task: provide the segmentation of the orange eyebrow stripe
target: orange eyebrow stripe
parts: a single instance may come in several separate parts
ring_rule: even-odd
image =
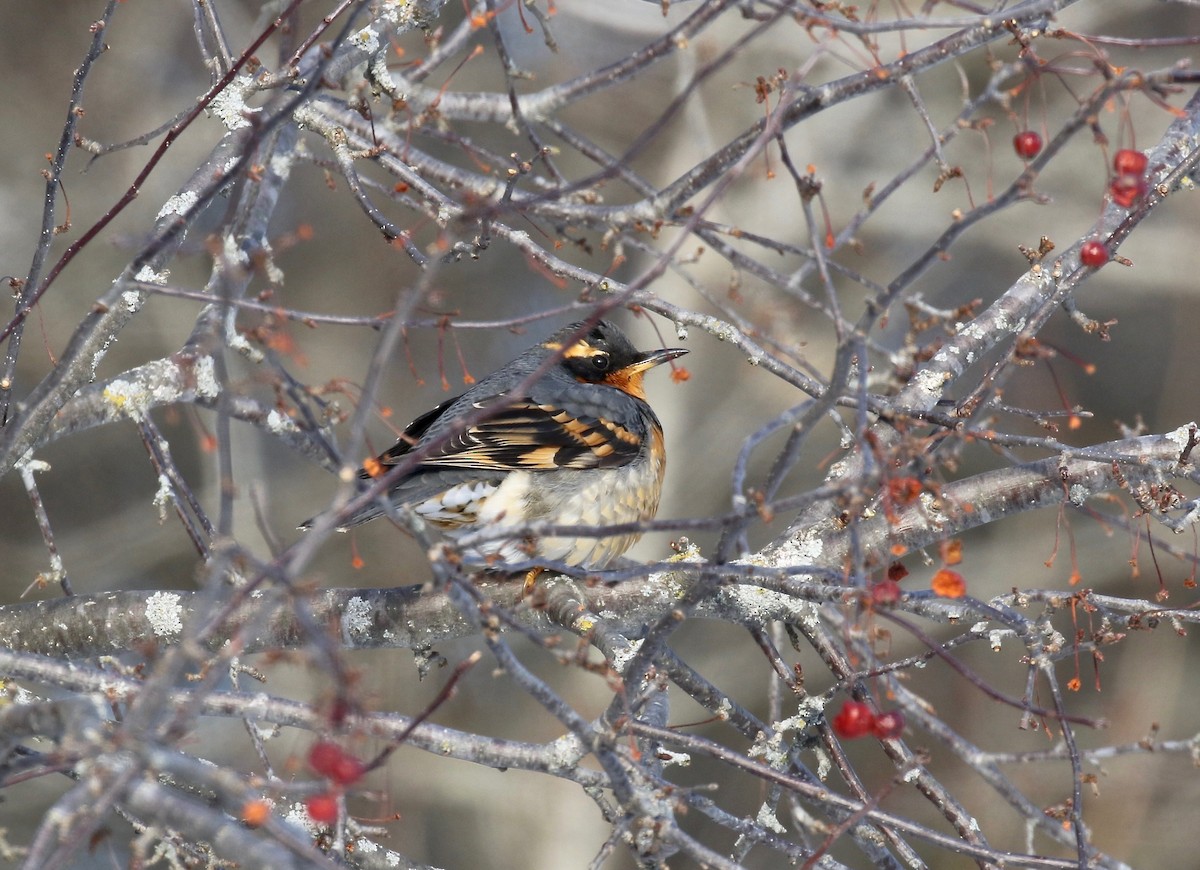
[[[564,359],[569,358],[586,357],[594,355],[597,351],[585,340],[580,340],[565,350],[560,342],[545,342],[542,346],[547,349],[554,352],[561,352]]]

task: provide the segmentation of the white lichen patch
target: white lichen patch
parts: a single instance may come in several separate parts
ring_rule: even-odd
[[[255,111],[246,105],[245,99],[254,84],[250,76],[238,76],[216,95],[209,105],[209,111],[223,122],[227,129],[231,131],[251,126],[246,114]]]
[[[139,413],[133,408],[141,404],[142,391],[129,381],[118,379],[112,382],[103,390],[104,399],[119,410],[129,413]]]
[[[242,249],[236,238],[231,234],[225,234],[222,239],[222,257],[224,261],[223,265],[232,265],[245,266],[249,265],[250,260],[246,251]]]
[[[578,737],[573,734],[568,734],[554,740],[549,746],[549,751],[547,755],[548,772],[574,770],[585,756],[589,754]]]
[[[268,280],[273,284],[279,286],[284,283],[285,277],[283,270],[277,265],[270,245],[263,245],[266,255],[265,264],[265,272]]]
[[[321,828],[312,821],[308,814],[304,804],[295,801],[281,817],[284,822],[297,828],[313,838],[321,833]]]
[[[144,294],[138,291],[132,290],[128,290],[121,293],[121,301],[127,312],[134,314],[141,308],[145,298]]]
[[[410,0],[385,0],[377,14],[380,20],[394,27],[400,26],[411,22],[412,12]]]
[[[689,767],[691,762],[691,757],[689,754],[670,751],[659,747],[656,753],[657,757],[662,763],[664,767],[670,766]]]
[[[741,618],[751,623],[762,624],[775,619],[784,618],[801,622],[809,626],[817,616],[817,609],[815,604],[797,599],[793,596],[749,584],[737,584],[724,587],[718,592],[721,609],[742,614]]]
[[[230,348],[238,352],[247,358],[254,362],[261,362],[265,356],[247,340],[244,335],[234,329],[227,329],[225,334],[226,342]]]
[[[943,387],[950,377],[949,373],[936,371],[926,369],[917,373],[913,380],[919,390],[928,395],[939,394]]]
[[[290,175],[293,164],[293,156],[290,151],[289,153],[277,153],[272,156],[269,161],[269,169],[272,174],[282,181],[286,181]]]
[[[110,333],[104,336],[99,347],[93,355],[90,367],[90,376],[92,380],[95,380],[99,366],[112,344],[116,341],[116,337]]]
[[[298,428],[292,419],[274,408],[267,414],[266,423],[269,431],[275,434],[291,433],[298,431]]]
[[[148,265],[143,265],[135,275],[135,280],[142,283],[152,284],[161,286],[166,284],[170,274],[170,269],[165,269],[160,272],[154,270]],[[133,295],[141,296],[135,291],[127,291],[123,294],[123,298]]]
[[[788,762],[787,748],[784,744],[784,735],[777,731],[768,735],[761,731],[747,751],[747,755],[751,758],[761,759],[765,764],[775,769]]]
[[[613,651],[611,655],[611,666],[619,673],[624,673],[629,664],[640,648],[643,641],[639,640],[631,640],[627,648]]]
[[[180,595],[173,593],[160,591],[151,595],[147,601],[145,609],[145,615],[154,634],[160,637],[174,637],[179,635],[183,627],[182,619],[183,609]]]
[[[772,808],[764,803],[760,808],[756,816],[756,821],[765,828],[780,834],[786,834],[786,829],[777,818]]]
[[[136,421],[142,419],[152,407],[176,401],[179,397],[179,391],[173,381],[162,382],[152,377],[155,386],[149,387],[142,381],[115,379],[105,387],[102,394],[104,398],[114,409]]]
[[[1180,427],[1172,432],[1166,433],[1165,437],[1173,444],[1178,446],[1182,451],[1188,444],[1190,430],[1195,428],[1196,424],[1193,422]]]
[[[156,221],[172,215],[186,216],[198,201],[198,194],[193,191],[185,191],[168,199],[157,215]]]
[[[814,754],[817,759],[817,767],[816,772],[818,777],[822,782],[826,781],[832,769],[832,760],[825,750],[821,747],[814,748]]]
[[[724,342],[735,342],[738,336],[736,329],[728,324],[716,324],[713,328],[709,330],[711,335],[719,341]]]
[[[812,565],[817,564],[823,551],[824,544],[819,535],[797,535],[782,543],[775,551],[775,566],[781,566]]]
[[[369,55],[374,55],[379,51],[380,43],[379,35],[374,28],[369,26],[363,28],[348,38],[347,42]]]
[[[203,356],[196,360],[193,369],[193,373],[196,384],[196,394],[203,398],[214,398],[220,394],[220,384],[216,375],[214,358],[210,356]]]
[[[732,704],[728,698],[722,698],[715,712],[718,719],[722,721],[725,721],[729,720],[733,712]]]
[[[168,509],[174,502],[174,495],[173,488],[169,479],[165,474],[159,474],[158,479],[158,487],[153,500],[153,505],[158,508],[159,518],[160,524],[166,522],[168,515]]]
[[[350,637],[367,632],[371,625],[370,613],[371,609],[369,603],[363,598],[356,596],[347,601],[342,617],[342,628],[343,636]]]

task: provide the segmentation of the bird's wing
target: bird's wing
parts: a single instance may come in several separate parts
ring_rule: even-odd
[[[524,399],[511,404],[487,419],[452,437],[418,464],[421,469],[449,468],[494,471],[609,468],[623,466],[637,457],[642,448],[642,436],[612,421],[572,412],[556,404]],[[443,412],[448,402],[409,425],[400,442],[377,459],[382,469],[399,463]]]
[[[380,472],[399,464],[448,408],[460,398],[456,396],[441,403],[434,408],[418,417],[407,426],[396,443],[376,459],[374,466],[369,465],[360,470],[359,477],[363,479],[379,476]]]

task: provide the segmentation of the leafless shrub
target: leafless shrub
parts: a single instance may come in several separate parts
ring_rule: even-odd
[[[779,0],[480,2],[466,10],[434,0],[266,3],[125,4],[110,0],[90,23],[77,5],[9,11],[10,125],[33,135],[9,153],[41,155],[53,120],[40,223],[30,188],[13,183],[9,253],[33,251],[29,269],[13,262],[0,397],[9,594],[0,610],[0,779],[7,829],[0,852],[24,866],[560,866],[875,867],[1180,867],[1190,859],[1197,709],[1182,678],[1196,561],[1194,340],[1195,178],[1200,131],[1191,4],[1045,1],[841,4]],[[354,470],[387,437],[380,422],[441,402],[422,380],[469,380],[565,321],[624,311],[695,350],[684,368],[649,385],[672,440],[668,501],[634,561],[609,575],[543,576],[534,589],[468,574],[445,548],[417,546],[384,520],[350,541],[331,530],[355,499]],[[289,530],[324,507],[310,533]]]

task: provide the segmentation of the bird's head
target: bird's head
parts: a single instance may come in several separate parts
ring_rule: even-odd
[[[562,354],[562,365],[577,381],[613,386],[641,399],[645,398],[642,381],[645,371],[688,353],[684,348],[665,348],[652,351],[639,351],[618,327],[606,321],[601,321],[585,331],[583,323],[575,323],[561,330],[542,344],[548,350]]]

